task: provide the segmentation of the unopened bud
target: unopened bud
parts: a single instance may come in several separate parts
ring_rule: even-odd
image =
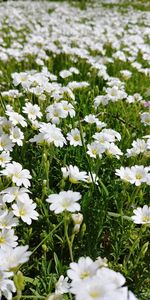
[[[25,284],[24,283],[24,277],[22,272],[20,271],[18,271],[17,274],[14,275],[14,281],[17,291],[23,291],[24,289]]]

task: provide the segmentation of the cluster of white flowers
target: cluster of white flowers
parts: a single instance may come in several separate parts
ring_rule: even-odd
[[[62,179],[60,183],[68,185],[67,180],[72,184],[68,191],[61,191],[57,194],[50,194],[46,200],[50,205],[50,210],[57,214],[70,212],[74,225],[73,234],[78,233],[84,216],[80,213],[81,193],[70,189],[77,184],[81,184],[85,189],[94,184],[98,185],[100,181],[96,165],[98,160],[106,156],[115,158],[119,160],[144,154],[144,158],[149,155],[150,145],[150,135],[132,141],[132,148],[125,150],[125,156],[117,144],[121,139],[119,124],[128,125],[128,120],[123,120],[118,111],[113,120],[118,117],[116,129],[105,128],[111,119],[112,107],[118,106],[121,110],[136,107],[141,127],[146,131],[150,122],[150,111],[141,111],[142,105],[149,108],[149,102],[143,102],[143,92],[139,86],[129,94],[127,86],[137,73],[150,77],[150,48],[147,42],[150,33],[149,24],[149,13],[130,9],[123,14],[117,10],[108,10],[98,1],[84,11],[66,3],[60,4],[56,2],[16,1],[1,4],[0,18],[0,62],[2,66],[0,73],[1,97],[3,114],[0,118],[0,174],[5,187],[0,193],[0,298],[12,299],[12,293],[16,291],[16,287],[11,279],[14,274],[12,270],[28,260],[30,253],[27,246],[18,246],[18,237],[14,231],[20,220],[29,225],[38,218],[36,204],[31,198],[31,172],[12,158],[17,156],[12,151],[19,149],[29,142],[41,145],[46,144],[61,148],[65,147],[74,153],[78,152],[83,149],[84,153],[91,163],[91,171],[82,171],[75,165],[67,165],[67,159],[61,162]],[[98,259],[94,262],[88,257],[81,257],[77,263],[71,263],[68,272],[68,278],[61,277],[56,286],[56,293],[48,298],[52,300],[67,292],[71,292],[77,300],[88,299],[106,300],[110,299],[115,300],[135,300],[136,298],[124,285],[125,279],[121,274],[107,268],[106,260]],[[143,162],[138,165],[123,167],[116,169],[116,175],[126,182],[133,184],[137,187],[143,184],[150,185],[150,167],[142,165],[147,163]],[[150,224],[150,208],[145,205],[134,210],[134,214],[131,218],[135,224]],[[8,86],[6,81],[5,67],[10,66],[13,60],[17,67],[10,72],[11,81]],[[69,58],[66,65],[55,69],[55,61],[58,65],[57,54],[60,59],[61,54]],[[114,63],[118,64],[118,78],[110,75]],[[118,0],[103,0],[104,3],[118,3],[123,2]],[[79,107],[82,101],[81,95],[85,90],[85,103]],[[11,29],[6,31],[6,24]],[[107,108],[110,109],[107,119]],[[139,63],[139,55],[142,59]],[[137,136],[133,131],[133,137]],[[103,83],[102,88],[99,82]],[[125,68],[125,63],[129,64]],[[106,53],[110,50],[111,54]]]
[[[50,295],[48,299],[51,300],[58,299],[62,299],[63,294],[71,292],[74,295],[76,300],[80,300],[84,299],[91,300],[97,299],[98,300],[108,300],[109,298],[113,300],[118,300],[122,299],[127,300],[137,300],[133,293],[124,285],[126,281],[124,276],[120,273],[108,268],[107,261],[105,258],[98,257],[95,262],[89,257],[80,257],[77,264],[74,262],[70,263],[70,268],[67,272],[68,277],[64,278],[64,276],[60,276],[55,289],[55,293]]]
[[[39,134],[35,135],[31,140],[30,138],[30,142],[37,142],[39,144],[46,142],[48,144],[53,144],[57,147],[63,147],[65,143],[66,145],[66,140],[63,135],[60,128],[56,127],[56,125],[55,124],[47,123],[40,123],[39,126]]]
[[[30,251],[26,251],[28,250],[28,246],[17,246],[17,247],[13,245],[11,246],[6,245],[4,248],[0,248],[0,299],[3,295],[7,300],[12,300],[12,294],[16,292],[16,287],[12,279],[15,273],[16,272],[12,270],[15,270],[19,265],[24,263],[27,262],[31,253]],[[3,237],[0,233],[0,240],[6,237]]]
[[[121,140],[121,136],[117,131],[110,129],[105,129],[105,128],[100,132],[96,132],[93,136],[94,141],[90,144],[87,145],[88,150],[87,152],[90,157],[95,158],[98,156],[100,158],[102,158],[102,154],[105,153],[105,154],[111,156],[115,156],[118,160],[122,154],[123,155],[122,151],[121,151],[115,143],[116,141],[120,141]]]
[[[46,116],[48,121],[50,121],[55,124],[59,124],[61,118],[64,119],[65,119],[69,114],[72,119],[75,115],[75,111],[74,108],[71,103],[68,103],[68,101],[60,101],[62,102],[57,102],[47,107],[46,112],[47,110],[47,114]]]
[[[146,184],[150,185],[150,167],[145,167],[142,165],[135,165],[130,168],[128,167],[121,167],[120,169],[116,169],[116,173],[115,174],[121,178],[123,180],[127,182],[130,182],[132,184],[136,184],[134,185],[139,186],[143,183],[147,183]]]
[[[30,172],[26,169],[22,169],[22,165],[14,161],[12,163],[8,163],[5,168],[1,172],[0,170],[1,175],[11,178],[12,182],[17,186],[10,187],[6,189],[5,189],[0,193],[1,197],[0,201],[1,207],[5,209],[5,206],[7,209],[7,203],[12,203],[15,199],[16,203],[12,205],[12,210],[14,215],[21,218],[24,222],[30,225],[33,219],[37,220],[39,214],[35,211],[36,205],[33,201],[29,196],[30,190],[29,192],[28,188],[31,184],[29,180],[31,177]],[[25,187],[20,187],[23,185]]]
[[[127,150],[126,156],[129,157],[136,156],[142,153],[145,154],[149,152],[150,148],[150,138],[147,138],[146,142],[144,139],[138,139],[132,142],[132,146],[133,146],[132,148],[128,149]]]

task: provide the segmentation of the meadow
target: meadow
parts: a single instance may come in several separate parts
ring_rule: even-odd
[[[19,1],[0,2],[0,164],[0,299],[17,300],[23,299],[68,300],[150,300],[150,248],[149,244],[150,228],[150,195],[149,191],[150,179],[150,134],[149,130],[150,120],[150,8],[149,1],[120,1],[116,0],[94,1]]]

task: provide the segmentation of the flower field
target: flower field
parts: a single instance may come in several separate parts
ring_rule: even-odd
[[[149,1],[138,1],[98,0],[96,1],[12,1],[0,2],[0,158],[0,299],[5,300],[35,299],[58,300],[150,300],[150,248],[149,244],[150,230],[150,133],[149,129],[150,121],[150,8]]]

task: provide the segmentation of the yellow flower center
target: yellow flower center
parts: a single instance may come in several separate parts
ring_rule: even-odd
[[[5,240],[6,239],[2,236],[0,236],[0,244],[4,244]]]
[[[88,294],[93,298],[97,298],[100,297],[100,292],[98,291],[93,291]]]
[[[136,179],[142,179],[143,178],[142,174],[136,174]]]
[[[144,216],[142,219],[142,221],[146,223],[150,222],[150,216]]]
[[[82,279],[88,278],[90,274],[88,273],[90,272],[85,272],[87,271],[83,272],[80,276],[81,280]]]
[[[74,134],[74,139],[75,141],[79,141],[80,140],[80,136],[76,134],[75,136]]]
[[[24,216],[25,214],[25,210],[24,209],[20,209],[19,214],[20,212],[20,216]]]

